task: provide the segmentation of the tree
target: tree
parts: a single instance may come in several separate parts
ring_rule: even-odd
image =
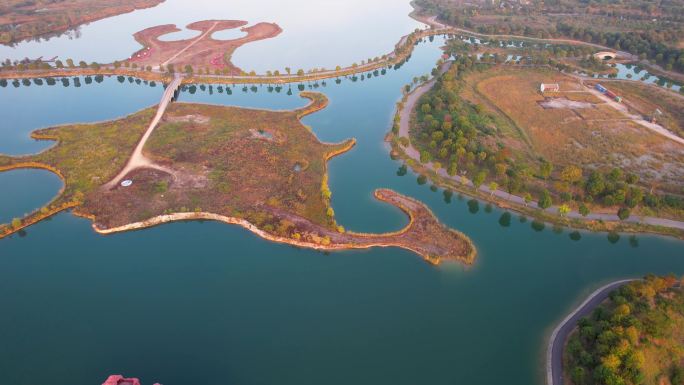
[[[566,204],[561,204],[558,209],[559,215],[563,217],[567,215],[571,211],[570,207]]]
[[[479,188],[485,180],[487,174],[485,170],[481,170],[483,171],[478,172],[473,179],[473,183],[477,189],[478,188]]]
[[[582,216],[586,217],[590,212],[588,208],[584,203],[580,203],[579,208],[579,212]]]
[[[303,69],[299,69],[297,72],[298,77],[299,76],[303,76],[305,72],[304,71]]]
[[[491,197],[495,193],[499,186],[497,182],[492,181],[489,185],[490,195]]]
[[[289,67],[285,67],[285,70],[288,75],[292,74],[291,73],[291,68]]]
[[[532,197],[530,193],[528,192],[526,192],[523,196],[524,201],[526,206],[532,201]]]
[[[546,161],[543,161],[540,166],[539,172],[539,176],[543,178],[544,179],[548,179],[550,176],[553,170],[553,166],[550,162]]]
[[[427,151],[424,150],[420,152],[420,162],[424,164],[430,162],[432,158],[430,153]]]
[[[585,369],[579,366],[572,369],[571,374],[572,382],[577,385],[580,385],[585,383]]]
[[[604,177],[600,172],[594,171],[589,177],[585,187],[586,192],[591,196],[594,197],[598,196],[604,192],[606,188]]]
[[[69,59],[66,59],[67,66],[71,68],[75,67],[74,62],[71,58],[67,58]]]
[[[22,222],[20,218],[15,218],[11,220],[11,225],[15,230],[22,226]]]
[[[579,182],[582,178],[582,172],[581,168],[573,165],[569,165],[564,168],[561,172],[560,179],[566,182],[573,184]]]
[[[545,209],[551,206],[552,204],[552,199],[549,191],[545,189],[542,192],[538,202],[538,206],[543,209]]]
[[[185,66],[185,71],[188,75],[192,75],[193,71],[193,67],[189,64]]]
[[[629,208],[623,207],[619,209],[617,214],[620,220],[625,220],[630,217],[630,212]]]

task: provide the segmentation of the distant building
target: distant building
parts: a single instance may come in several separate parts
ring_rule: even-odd
[[[558,83],[541,83],[540,88],[541,93],[548,92],[558,92],[560,91],[560,87]]]

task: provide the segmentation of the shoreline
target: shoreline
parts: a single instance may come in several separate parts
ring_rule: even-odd
[[[401,235],[409,231],[414,222],[415,216],[414,212],[406,206],[393,203],[384,197],[383,193],[399,194],[392,190],[386,189],[376,189],[373,197],[383,202],[389,203],[398,208],[409,217],[409,223],[401,229],[395,232],[376,234],[356,233],[348,232],[353,236],[367,239],[369,243],[332,243],[327,245],[318,243],[304,241],[276,235],[266,232],[245,219],[206,212],[181,212],[156,216],[146,220],[106,229],[98,227],[96,223],[92,223],[93,230],[102,235],[109,235],[117,233],[140,230],[157,226],[167,223],[183,221],[211,220],[229,224],[238,225],[258,236],[271,242],[287,244],[293,246],[321,251],[362,250],[377,247],[397,247],[413,252],[432,265],[437,265],[441,264],[441,259],[426,254],[417,248],[405,244],[386,242],[374,242],[373,238]],[[449,229],[466,241],[470,246],[471,252],[462,258],[472,261],[476,255],[476,250],[470,239],[462,233],[455,230]],[[74,214],[92,220],[90,216],[76,213]],[[463,261],[458,261],[465,264],[470,264]]]

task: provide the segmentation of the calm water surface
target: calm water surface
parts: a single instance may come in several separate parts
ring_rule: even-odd
[[[549,330],[585,295],[607,281],[649,273],[684,273],[684,243],[669,238],[641,235],[631,239],[627,234],[612,244],[604,233],[582,233],[579,241],[571,240],[568,229],[537,231],[514,215],[509,223],[501,219],[503,211],[470,203],[456,194],[450,199],[416,182],[416,174],[396,175],[400,163],[390,159],[383,138],[390,125],[400,88],[414,77],[428,73],[439,56],[440,40],[420,45],[409,62],[398,71],[354,82],[345,78],[338,86],[333,79],[317,87],[332,100],[328,108],[303,119],[322,141],[338,141],[354,136],[359,142],[352,151],[330,161],[330,183],[339,223],[354,231],[388,231],[400,228],[408,221],[398,209],[373,199],[372,190],[386,186],[426,202],[441,220],[471,236],[479,250],[477,263],[468,269],[452,263],[433,268],[409,252],[393,248],[326,254],[263,241],[241,228],[210,222],[174,223],[142,231],[103,237],[92,232],[89,221],[65,213],[0,242],[0,382],[15,385],[91,385],[101,383],[108,374],[119,373],[140,377],[146,384],[191,385],[258,384],[270,385],[433,384],[531,385],[543,383],[543,355]],[[33,128],[72,121],[95,121],[130,113],[155,103],[162,89],[110,79],[88,87],[36,86],[0,89],[4,115],[0,152],[25,153],[41,149],[25,138]],[[228,94],[215,86],[183,91],[179,100],[264,108],[294,108],[305,104],[294,84],[293,96],[258,85],[255,92],[237,85]],[[46,174],[34,174],[24,191],[44,191],[46,195],[30,199],[27,208],[38,206],[57,191]],[[31,109],[45,115],[12,113],[23,106],[23,100],[31,100]],[[65,93],[70,93],[69,110],[55,103]],[[0,198],[0,213],[14,204]]]

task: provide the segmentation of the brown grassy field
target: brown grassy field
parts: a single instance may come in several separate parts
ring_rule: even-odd
[[[608,169],[614,167],[622,167],[625,171],[637,174],[645,184],[654,184],[667,191],[680,192],[684,166],[684,149],[668,140],[625,118],[622,114],[598,100],[591,94],[571,91],[581,91],[581,87],[575,79],[552,70],[499,68],[485,73],[476,74],[468,78],[473,90],[471,97],[486,101],[485,105],[502,114],[524,133],[524,137],[529,138],[530,146],[522,145],[521,135],[511,135],[507,140],[520,143],[515,148],[530,151],[528,158],[533,159],[541,156],[557,165],[579,165],[584,168]],[[546,98],[560,98],[595,103],[594,108],[571,109],[567,108],[545,109],[538,104]],[[539,91],[540,82],[560,84],[561,92],[542,95]]]
[[[250,212],[263,203],[273,207],[285,209],[323,226],[334,226],[334,221],[327,214],[328,204],[320,193],[326,169],[325,164],[330,155],[351,147],[352,141],[331,145],[319,143],[313,134],[302,126],[298,119],[300,111],[273,111],[179,103],[173,103],[143,149],[145,155],[156,163],[174,170],[174,175],[143,169],[126,178],[136,181],[130,188],[119,187],[109,191],[96,191],[84,207],[85,211],[95,216],[104,227],[115,227],[169,211],[209,211],[232,215],[258,215]],[[136,207],[133,211],[120,209],[127,206]]]
[[[605,86],[614,90],[624,98],[627,105],[637,113],[645,117],[651,117],[655,109],[659,109],[663,114],[658,116],[658,122],[666,128],[684,138],[684,96],[657,87],[635,82],[607,82]]]

